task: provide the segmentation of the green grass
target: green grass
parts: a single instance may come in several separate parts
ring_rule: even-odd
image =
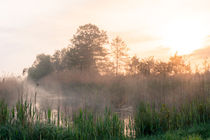
[[[163,133],[169,130],[175,130],[183,128],[189,126],[198,125],[196,124],[204,123],[210,120],[210,103],[207,101],[200,101],[196,100],[196,101],[182,105],[181,106],[176,108],[177,107],[170,108],[165,105],[163,105],[159,108],[153,105],[140,104],[135,114],[134,121],[134,128],[137,137],[148,135],[152,135],[160,133]]]
[[[111,139],[115,140],[120,139],[120,140],[127,139],[150,139],[171,140],[176,139],[197,140],[210,138],[210,106],[209,102],[200,102],[196,101],[183,105],[178,108],[169,108],[163,105],[159,108],[158,107],[141,103],[134,116],[134,121],[130,119],[129,125],[125,125],[123,120],[115,113],[113,113],[108,109],[104,110],[104,114],[94,114],[85,110],[81,110],[69,116],[65,116],[58,108],[57,114],[53,114],[52,110],[39,110],[30,103],[29,102],[20,100],[14,107],[10,108],[2,100],[0,103],[0,139],[5,140],[20,140],[24,139],[29,140],[45,139],[54,140],[61,140],[65,139],[72,140],[107,140]],[[130,130],[130,134],[125,134],[124,129]]]
[[[69,139],[75,140],[98,139],[125,139],[124,132],[124,124],[117,114],[113,113],[107,109],[105,110],[103,115],[92,115],[94,114],[85,110],[81,110],[73,115],[64,117],[60,111],[57,112],[56,117],[53,115],[51,110],[49,109],[46,111],[41,112],[39,111],[29,103],[20,101],[16,104],[17,105],[10,110],[7,105],[3,102],[0,103],[0,139],[10,139],[14,140],[19,139],[28,139],[32,140],[43,139],[48,139],[52,140],[54,139],[58,140]]]
[[[142,137],[136,140],[210,140],[210,122],[207,123],[196,125],[191,126],[193,127],[188,127],[186,128],[173,131],[168,131],[163,134],[159,135],[147,136]]]

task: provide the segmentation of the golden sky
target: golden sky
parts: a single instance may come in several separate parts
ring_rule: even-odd
[[[1,59],[0,66],[0,73],[8,74],[9,73],[21,73],[23,68],[28,67],[32,64],[35,59],[35,56],[40,53],[48,53],[52,54],[55,50],[67,47],[69,40],[75,32],[78,26],[88,23],[96,24],[100,28],[106,30],[110,37],[118,35],[124,39],[130,49],[130,54],[136,54],[141,58],[149,56],[154,56],[162,59],[174,54],[177,50],[179,54],[196,56],[196,58],[203,58],[210,55],[210,50],[209,46],[210,38],[210,0],[35,0],[4,0],[6,1],[0,0],[0,45],[1,49],[0,54]]]

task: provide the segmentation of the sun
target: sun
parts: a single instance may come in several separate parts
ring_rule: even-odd
[[[205,30],[201,23],[190,21],[177,21],[167,25],[162,31],[163,45],[167,46],[171,48],[172,53],[178,52],[178,54],[182,55],[191,53],[195,50],[200,48],[203,47],[203,44],[205,36]]]

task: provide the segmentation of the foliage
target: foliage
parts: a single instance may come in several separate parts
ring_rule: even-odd
[[[138,68],[140,73],[146,76],[149,76],[154,70],[154,68],[155,62],[153,57],[150,57],[146,59],[142,59],[139,63],[139,64]]]
[[[61,70],[66,69],[72,67],[64,60],[66,56],[67,51],[68,53],[68,48],[64,48],[61,50],[54,51],[56,52],[52,55],[51,59],[51,63],[52,61],[54,71],[58,72],[59,71],[63,71]]]
[[[38,55],[34,63],[28,70],[28,75],[31,79],[36,81],[48,75],[52,72],[57,72],[69,70],[79,70],[82,72],[86,71],[103,75],[112,75],[114,72],[116,76],[120,74],[129,75],[138,75],[140,74],[145,76],[156,75],[166,76],[171,75],[191,73],[191,67],[190,63],[186,63],[186,58],[182,56],[178,56],[177,53],[174,56],[170,57],[168,62],[157,61],[152,57],[145,58],[140,60],[137,56],[133,56],[130,60],[130,56],[128,54],[128,48],[125,42],[118,36],[111,41],[110,45],[108,42],[108,38],[107,34],[104,30],[100,30],[96,25],[92,24],[86,24],[79,27],[71,40],[67,48],[65,48],[56,51],[52,56],[44,54]],[[205,71],[207,71],[207,62],[205,62]]]
[[[136,55],[132,57],[130,61],[129,68],[129,74],[134,75],[135,75],[139,73],[138,71],[139,63],[139,59]]]
[[[73,35],[73,39],[71,39],[71,43],[70,50],[67,55],[65,59],[68,59],[70,62],[72,67],[76,67],[82,71],[84,70],[88,70],[91,67],[97,67],[97,62],[103,60],[103,56],[104,58],[107,54],[106,49],[103,47],[107,42],[108,37],[107,36],[105,31],[99,29],[96,25],[90,24],[85,24],[87,25],[80,26],[77,30],[76,34]]]
[[[118,73],[123,73],[121,72],[125,71],[125,68],[127,64],[128,58],[128,52],[127,54],[128,50],[127,45],[125,43],[118,35],[116,38],[112,40],[111,47],[111,51],[113,55],[114,60],[115,74],[118,75]]]
[[[53,67],[51,61],[51,56],[49,55],[41,54],[37,56],[35,61],[33,65],[28,70],[28,74],[29,78],[30,78],[36,81],[49,74],[53,71]]]
[[[54,115],[50,109],[39,111],[29,102],[20,100],[14,107],[10,108],[4,102],[0,102],[0,139],[55,139],[59,140],[64,139],[80,140],[93,139],[130,139],[138,138],[145,139],[181,139],[190,139],[195,140],[205,139],[210,137],[209,128],[210,128],[209,124],[209,109],[210,105],[203,102],[195,102],[182,107],[177,110],[169,110],[164,104],[159,110],[153,109],[155,107],[144,104],[140,104],[133,123],[132,119],[128,129],[135,130],[134,133],[129,134],[124,133],[125,127],[123,120],[121,120],[117,114],[113,113],[108,109],[105,110],[103,115],[95,115],[85,110],[81,110],[72,116],[67,116],[58,110]]]
[[[198,101],[194,100],[196,101],[186,104],[184,104],[178,108],[172,107],[174,108],[169,108],[165,105],[164,104],[159,108],[153,105],[149,105],[141,104],[139,105],[138,110],[135,115],[134,123],[134,127],[136,134],[137,137],[140,136],[148,135],[165,132],[169,130],[174,130],[182,128],[185,128],[186,126],[190,126],[202,123],[204,123],[210,120],[210,104],[207,99],[207,101]]]
[[[173,56],[171,57],[170,58],[169,64],[170,64],[172,68],[172,72],[176,74],[185,73],[191,73],[191,69],[190,64],[186,64],[186,61],[184,57],[182,56],[178,56],[177,53]]]
[[[122,120],[120,120],[118,115],[110,112],[112,111],[106,109],[103,116],[95,116],[91,113],[85,110],[81,110],[73,116],[64,116],[59,110],[56,115],[52,113],[50,109],[41,112],[36,109],[32,104],[27,102],[19,101],[16,106],[11,109],[10,110],[4,102],[0,102],[0,139],[30,139],[34,140],[41,139],[60,139],[58,140],[67,139],[77,140],[96,139],[125,139],[124,132],[124,125]]]

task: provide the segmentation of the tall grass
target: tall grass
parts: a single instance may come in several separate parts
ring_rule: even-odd
[[[142,136],[148,135],[152,135],[165,132],[170,130],[174,130],[184,128],[188,126],[196,125],[201,123],[205,123],[210,121],[210,104],[209,100],[203,101],[197,100],[193,101],[194,102],[184,104],[178,107],[171,107],[173,108],[168,107],[164,104],[159,108],[154,105],[144,104],[140,104],[135,114],[134,121],[134,129],[137,137]]]
[[[189,104],[182,105],[178,108],[170,108],[163,104],[159,109],[154,105],[152,105],[141,103],[138,108],[134,116],[134,120],[130,119],[129,124],[125,125],[123,120],[116,113],[112,113],[109,109],[105,109],[104,114],[94,114],[85,110],[81,110],[77,112],[70,116],[66,116],[58,109],[56,113],[53,113],[51,109],[45,110],[39,110],[35,108],[32,103],[26,101],[20,100],[14,107],[10,108],[7,105],[4,101],[0,101],[0,139],[30,139],[34,140],[39,139],[66,139],[79,140],[96,139],[100,140],[115,139],[125,139],[136,138],[148,135],[155,135],[163,133],[168,131],[175,130],[195,125],[209,123],[210,119],[210,103],[202,101],[195,101]],[[125,133],[125,129],[129,130],[130,133]]]
[[[106,109],[103,115],[92,115],[94,114],[85,110],[81,110],[73,115],[64,117],[60,111],[57,112],[56,116],[53,115],[52,110],[49,109],[45,111],[41,111],[37,110],[31,103],[19,101],[14,108],[9,109],[7,105],[4,101],[0,101],[0,139],[35,139],[33,140],[42,139],[69,139],[76,140],[99,139],[125,139],[124,132],[124,124],[117,114],[111,112],[110,110]]]
[[[43,103],[40,102],[40,98],[45,97],[40,95],[44,94],[43,90],[37,91],[37,100],[33,103],[29,101],[21,99],[14,105],[15,100],[8,99],[0,102],[0,139],[70,139],[74,140],[91,139],[130,139],[141,138],[150,135],[158,135],[166,132],[184,128],[190,126],[209,123],[210,119],[210,103],[209,99],[210,87],[210,73],[205,74],[177,75],[165,77],[157,76],[151,76],[145,77],[140,75],[134,77],[130,76],[108,77],[96,77],[92,78],[88,75],[83,79],[78,80],[75,76],[73,80],[67,78],[64,82],[56,81],[62,85],[61,87],[62,97],[70,97],[75,96],[75,98],[68,98],[60,100],[60,104],[54,104],[57,108],[53,107],[41,108],[42,104],[46,104],[46,98],[43,98]],[[24,92],[21,84],[7,80],[0,83],[0,93],[1,99],[6,99],[8,94],[12,91],[14,95],[20,95]],[[114,112],[118,112],[122,108],[132,108],[131,113],[124,117],[112,112],[108,109],[103,108],[108,104]],[[80,111],[74,111],[76,104],[81,102],[80,98],[84,96],[86,104]],[[73,111],[71,112],[64,112],[63,108],[64,103],[69,103],[67,104]],[[45,85],[40,82],[40,90]],[[44,81],[50,84],[54,79],[48,81]],[[35,107],[36,104],[40,105],[40,108]],[[33,92],[29,95],[34,95],[34,91],[28,90]],[[124,119],[129,121],[124,123]],[[63,78],[66,77],[64,72]],[[52,88],[49,84],[48,88]],[[16,94],[15,89],[18,89]],[[13,106],[10,104],[12,102]]]

